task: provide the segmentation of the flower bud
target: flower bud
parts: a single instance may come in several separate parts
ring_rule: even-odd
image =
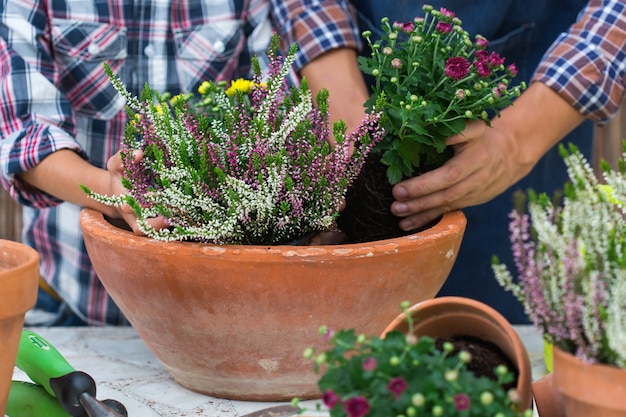
[[[472,358],[472,356],[470,352],[462,350],[459,354],[459,358],[461,361],[462,362],[466,364],[470,362]]]
[[[465,113],[465,117],[469,118],[473,116],[473,113],[469,110],[468,109]]]
[[[303,358],[306,359],[310,359],[312,358],[314,353],[314,349],[311,347],[309,347],[305,349],[303,353]]]
[[[397,356],[392,356],[389,361],[390,364],[395,367],[396,366],[397,366],[401,363],[401,359]]]
[[[416,393],[412,395],[411,399],[411,403],[416,407],[421,407],[424,405],[425,401],[425,397],[420,393]]]
[[[454,369],[450,369],[445,372],[444,377],[447,382],[453,382],[457,380],[458,378],[458,371]]]
[[[485,391],[481,393],[480,398],[480,402],[484,405],[488,405],[494,402],[494,396],[492,392],[488,391]]]
[[[443,407],[439,405],[435,405],[432,409],[432,415],[435,417],[439,417],[443,415],[444,411]]]

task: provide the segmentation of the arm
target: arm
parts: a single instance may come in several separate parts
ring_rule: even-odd
[[[341,118],[348,124],[348,131],[356,127],[364,117],[363,103],[370,97],[357,63],[357,51],[362,45],[351,4],[345,0],[320,1],[312,0],[272,0],[272,8],[275,25],[279,30],[284,48],[295,43],[299,46],[295,66],[300,75],[306,78],[310,88],[314,95],[322,88],[329,90],[329,100],[331,123]]]
[[[75,137],[77,130],[72,106],[62,90],[57,87],[56,82],[60,77],[51,48],[50,30],[45,9],[39,2],[11,2],[11,15],[7,15],[5,7],[0,7],[2,18],[0,25],[0,64],[4,69],[0,75],[0,163],[2,175],[0,180],[19,203],[39,208],[50,207],[65,201],[99,210],[112,217],[121,217],[127,213],[127,208],[120,210],[102,205],[86,197],[78,185],[83,183],[99,193],[109,194],[126,192],[121,185],[119,172],[112,172],[90,164],[85,153]]]
[[[626,12],[618,0],[592,0],[583,13],[581,19],[556,41],[546,54],[533,78],[533,83],[511,106],[503,111],[501,117],[494,120],[491,128],[473,124],[462,134],[449,139],[448,143],[455,147],[455,156],[439,169],[397,184],[393,191],[397,201],[391,207],[396,215],[405,217],[400,224],[403,229],[410,230],[425,224],[447,211],[483,203],[494,198],[527,174],[547,151],[586,118],[602,121],[608,119],[618,108],[623,99],[626,55]],[[595,44],[591,45],[589,39],[594,39]]]

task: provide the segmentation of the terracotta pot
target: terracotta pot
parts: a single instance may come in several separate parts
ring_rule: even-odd
[[[444,283],[455,260],[467,221],[460,211],[448,214],[433,228],[415,235],[363,244],[300,247],[290,246],[205,245],[187,242],[166,243],[138,236],[109,224],[100,213],[84,209],[80,218],[87,250],[102,283],[149,348],[179,383],[192,390],[212,396],[244,400],[275,401],[318,397],[317,378],[311,362],[301,356],[306,347],[325,348],[318,327],[343,328],[353,327],[366,334],[378,335],[397,313],[399,304],[406,299],[422,300],[434,297]]]
[[[553,350],[553,379],[552,383],[556,393],[553,397],[558,401],[562,400],[562,405],[564,409],[554,416],[581,417],[599,416],[606,417],[626,417],[626,373],[625,369],[599,364],[588,364],[554,345]],[[549,414],[540,414],[541,417],[554,417]]]
[[[532,378],[529,354],[519,336],[510,323],[498,311],[483,303],[472,299],[461,297],[441,297],[417,303],[408,309],[414,320],[414,334],[421,336],[437,337],[472,336],[492,343],[499,347],[518,369],[517,389],[522,399],[521,406],[525,409],[532,407],[532,399],[531,386]],[[386,328],[382,334],[383,337],[392,330],[407,332],[409,327],[403,312],[395,318]]]
[[[532,388],[533,396],[538,417],[566,417],[565,408],[561,394],[557,392],[554,386],[554,382],[553,373],[550,373],[537,380],[533,381]]]
[[[0,239],[0,416],[4,416],[10,386],[13,373],[20,339],[23,326],[25,313],[35,305],[37,295],[39,272],[39,256],[35,250],[21,243]]]

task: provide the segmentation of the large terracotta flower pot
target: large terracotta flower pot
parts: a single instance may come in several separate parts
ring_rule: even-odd
[[[39,271],[39,256],[35,250],[21,243],[5,240],[0,240],[0,416],[4,416],[10,386],[15,364],[20,339],[23,326],[25,313],[35,305],[37,295]]]
[[[405,299],[422,300],[434,297],[444,283],[455,260],[467,222],[461,211],[447,214],[431,229],[410,236],[370,243],[326,246],[277,246],[209,245],[186,242],[166,243],[138,236],[109,224],[99,212],[82,210],[81,223],[89,256],[104,286],[149,348],[180,384],[195,391],[218,397],[246,400],[275,401],[318,397],[317,378],[310,361],[301,356],[306,347],[325,348],[319,329],[323,324],[333,328],[354,328],[366,334],[378,335],[397,314],[399,304]]]
[[[626,373],[625,369],[599,364],[587,364],[573,355],[553,346],[553,364],[552,385],[555,391],[552,398],[556,400],[558,414],[550,415],[542,412],[542,408],[538,407],[541,417],[552,417],[564,415],[568,417],[588,417],[592,416],[613,417],[626,417]]]
[[[408,313],[413,317],[414,323],[413,331],[416,336],[442,337],[447,338],[457,336],[471,336],[495,344],[509,359],[518,370],[517,390],[520,396],[522,409],[529,409],[532,405],[532,398],[531,387],[532,379],[530,359],[527,351],[518,334],[509,322],[498,311],[483,303],[469,298],[449,296],[436,298],[417,303],[408,309]],[[406,318],[406,314],[401,313],[383,330],[382,337],[392,330],[407,332],[409,328]]]

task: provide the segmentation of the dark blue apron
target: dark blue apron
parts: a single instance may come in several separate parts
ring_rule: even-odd
[[[491,269],[491,256],[496,255],[516,274],[512,261],[508,230],[509,214],[513,207],[512,198],[514,192],[531,188],[539,192],[553,193],[561,189],[568,178],[565,167],[556,146],[543,157],[529,175],[489,203],[465,209],[468,225],[457,260],[449,277],[439,295],[460,295],[483,301],[498,310],[512,323],[527,323],[528,319],[520,303],[509,293],[503,290],[496,281]],[[506,63],[515,63],[520,71],[514,82],[529,81],[542,56],[557,36],[571,25],[587,1],[577,0],[499,0],[444,0],[425,2],[437,8],[444,7],[454,12],[462,20],[464,29],[472,36],[479,33],[489,40],[489,50],[497,51],[506,58]],[[392,21],[410,21],[414,17],[423,15],[421,8],[424,3],[410,0],[351,0],[357,10],[361,31],[368,29],[376,33],[382,17],[387,16]],[[574,142],[591,161],[593,141],[593,126],[591,122],[586,122],[562,140],[566,143]]]

